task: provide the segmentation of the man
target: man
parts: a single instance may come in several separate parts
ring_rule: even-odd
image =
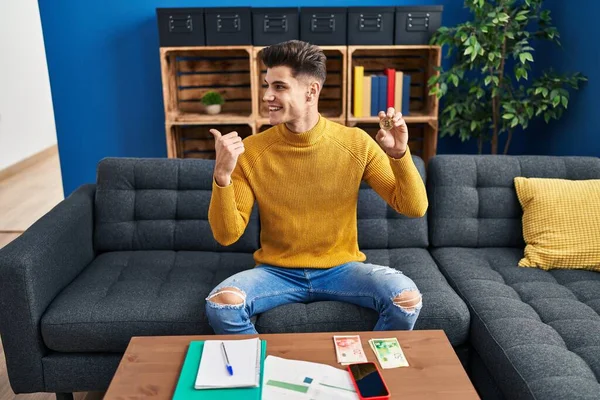
[[[230,245],[239,239],[247,225],[255,201],[258,205],[261,222],[261,248],[254,253],[256,266],[227,278],[207,296],[206,309],[209,322],[217,334],[257,334],[250,317],[286,303],[331,300],[348,302],[377,310],[381,314],[374,330],[409,330],[413,328],[422,306],[421,294],[412,280],[395,269],[364,263],[366,256],[359,250],[357,240],[357,203],[360,183],[363,179],[398,212],[411,217],[423,217],[428,206],[424,184],[412,160],[408,146],[408,130],[402,115],[391,108],[378,114],[380,118],[391,117],[394,122],[391,131],[380,130],[374,140],[364,130],[344,126],[328,120],[318,112],[318,99],[326,78],[326,58],[319,47],[300,41],[288,41],[262,49],[262,59],[267,68],[265,80],[267,87],[263,99],[269,106],[270,129],[242,140],[236,132],[224,134],[213,128],[216,153],[212,197],[209,209],[209,220],[214,237],[221,245]]]

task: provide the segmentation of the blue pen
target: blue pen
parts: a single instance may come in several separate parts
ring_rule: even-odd
[[[226,367],[230,375],[233,375],[233,370],[228,357],[224,343],[222,341],[221,345],[223,352],[224,357],[225,359]]]

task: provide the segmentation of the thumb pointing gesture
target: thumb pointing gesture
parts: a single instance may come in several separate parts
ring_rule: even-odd
[[[214,129],[210,129],[209,131],[213,136],[216,139],[220,138],[222,135],[218,130]]]
[[[210,129],[209,132],[213,135],[215,142],[215,163],[214,174],[217,181],[221,186],[229,185],[231,174],[232,174],[237,163],[238,158],[244,151],[244,145],[241,137],[234,131],[223,136],[217,129]]]

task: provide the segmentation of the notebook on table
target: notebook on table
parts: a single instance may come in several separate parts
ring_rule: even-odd
[[[262,391],[261,384],[264,371],[264,360],[266,356],[266,341],[256,339],[191,341],[188,350],[173,397],[174,400],[192,399],[239,399],[260,400]],[[233,369],[233,375],[228,375],[221,349],[221,341],[225,344],[230,363]]]

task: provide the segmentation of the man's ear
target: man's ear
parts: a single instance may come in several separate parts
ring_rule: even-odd
[[[321,89],[321,84],[317,81],[311,81],[308,86],[307,93],[307,101],[312,102],[310,101],[316,100],[319,94]]]

